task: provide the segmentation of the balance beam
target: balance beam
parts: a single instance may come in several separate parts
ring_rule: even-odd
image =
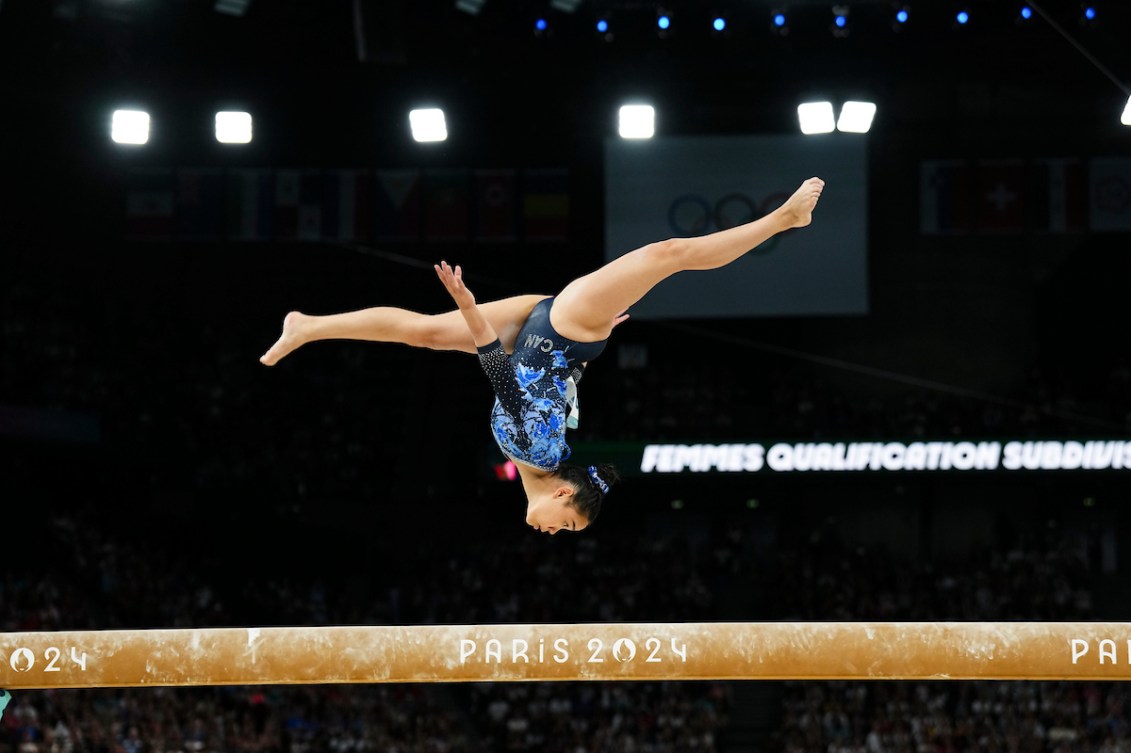
[[[0,633],[0,687],[12,690],[56,688],[364,683],[441,683],[491,681],[843,680],[1131,680],[1131,623],[1047,622],[764,622],[756,623],[695,623],[285,627]]]

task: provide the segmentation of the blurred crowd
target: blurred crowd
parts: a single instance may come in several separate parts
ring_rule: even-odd
[[[1123,358],[1097,372],[1063,373],[1035,364],[1010,389],[978,390],[943,384],[923,385],[912,375],[877,372],[871,375],[872,391],[850,391],[839,382],[840,366],[815,366],[804,359],[762,354],[752,345],[741,361],[756,366],[751,370],[728,368],[709,358],[686,358],[655,343],[650,346],[628,346],[615,375],[611,366],[601,361],[602,377],[609,383],[594,395],[602,402],[592,408],[593,422],[587,427],[607,439],[638,440],[676,440],[699,437],[733,441],[760,438],[808,439],[835,438],[916,440],[958,437],[1052,437],[1084,433],[1122,434],[1131,430],[1131,360]],[[709,350],[713,338],[703,334],[698,351]],[[731,352],[737,347],[724,341],[724,350]],[[613,360],[621,346],[612,342]],[[846,363],[848,375],[858,369]]]
[[[320,570],[231,579],[223,559],[210,563],[156,541],[132,540],[102,526],[97,517],[53,517],[39,557],[6,569],[0,581],[0,631],[171,626],[482,623],[578,621],[842,620],[1088,619],[1092,616],[1091,557],[1079,537],[1052,532],[1001,552],[915,564],[881,550],[847,546],[822,535],[761,551],[744,526],[724,526],[697,542],[680,533],[617,543],[588,537],[566,547],[528,538],[510,543],[472,541],[454,552],[419,551],[394,572],[374,574],[362,588]],[[753,710],[735,706],[734,684],[713,682],[262,687],[19,692],[4,717],[0,753],[211,751],[310,753],[317,751],[514,751],[660,753],[725,751],[728,729]],[[1097,684],[1001,683],[783,683],[779,726],[769,731],[768,750],[938,753],[991,750],[1076,751],[1109,738],[1108,751],[1127,742],[1128,722],[1120,691]],[[576,583],[569,599],[541,584]]]
[[[44,467],[7,467],[29,498],[49,500],[49,510],[8,507],[7,515],[45,516],[23,549],[9,543],[0,577],[0,631],[287,625],[800,620],[1088,620],[1097,612],[1095,540],[1058,528],[973,550],[912,559],[899,547],[848,545],[827,529],[773,537],[752,522],[725,521],[694,532],[675,522],[627,537],[588,535],[569,540],[487,535],[483,524],[456,546],[417,546],[396,527],[397,502],[381,492],[397,472],[428,485],[434,468],[453,478],[487,465],[490,391],[473,358],[356,344],[317,345],[282,369],[266,370],[255,360],[276,334],[281,308],[248,323],[224,303],[239,283],[216,281],[217,289],[182,290],[177,279],[117,296],[104,279],[88,288],[4,280],[0,405],[38,412],[39,420],[0,424],[5,440],[26,449],[37,432],[80,440],[5,459],[39,457]],[[1131,752],[1123,690],[1097,683],[782,683],[754,709],[728,682],[254,687],[18,692],[0,723],[0,753],[259,753],[485,753],[499,751],[562,753],[720,753],[749,750],[729,741],[755,717],[775,720],[756,730],[765,751],[841,753]],[[1131,368],[1118,361],[1087,381],[1037,367],[1002,399],[928,387],[890,388],[865,400],[818,376],[819,369],[779,358],[751,371],[666,351],[658,342],[614,344],[581,385],[586,440],[822,438],[1059,436],[1062,432],[1110,434],[1131,430]],[[246,567],[252,552],[293,509],[333,510],[305,533],[326,549],[360,522],[347,508],[377,500],[387,506],[367,543],[375,553],[344,568],[297,549],[289,566]],[[227,552],[214,540],[168,540],[136,531],[196,514],[231,522],[217,512],[251,500],[263,528],[226,533],[241,551]],[[51,454],[63,446],[86,459],[71,467]],[[122,525],[133,509],[151,516]]]

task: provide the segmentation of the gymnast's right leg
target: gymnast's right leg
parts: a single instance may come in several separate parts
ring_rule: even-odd
[[[458,351],[475,354],[476,348],[465,321],[458,311],[430,315],[393,307],[375,307],[355,311],[322,316],[310,315],[295,311],[285,317],[281,336],[259,360],[270,367],[296,349],[307,343],[324,340],[354,340],[397,343],[429,349]],[[547,297],[543,295],[523,295],[480,304],[479,308],[497,332],[506,350],[511,352],[519,331],[537,302]]]

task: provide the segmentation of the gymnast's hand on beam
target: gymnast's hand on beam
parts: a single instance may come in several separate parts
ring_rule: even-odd
[[[462,310],[475,307],[476,303],[474,296],[464,283],[462,277],[462,268],[458,265],[453,268],[445,261],[441,261],[439,265],[433,265],[440,279],[458,307]]]

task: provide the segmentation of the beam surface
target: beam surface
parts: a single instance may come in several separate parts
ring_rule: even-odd
[[[764,623],[695,623],[288,627],[0,633],[0,687],[11,689],[103,687],[507,681],[556,681],[816,679],[891,680],[1131,680],[1131,623],[1006,622],[1002,623],[931,622],[772,622]]]

